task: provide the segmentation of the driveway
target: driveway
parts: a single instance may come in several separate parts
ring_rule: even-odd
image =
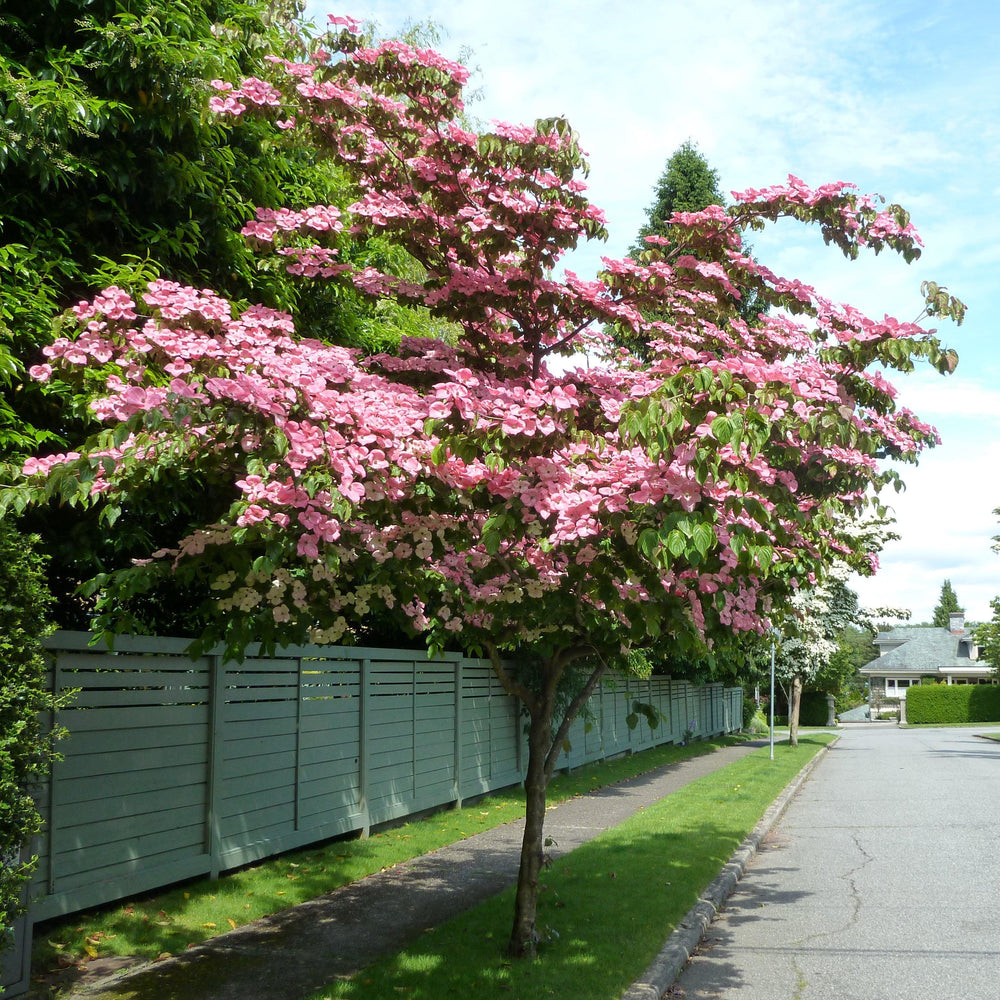
[[[995,1000],[1000,990],[1000,744],[974,735],[999,729],[902,729],[863,724],[844,728],[843,736],[813,773],[776,826],[668,997],[774,1000]]]

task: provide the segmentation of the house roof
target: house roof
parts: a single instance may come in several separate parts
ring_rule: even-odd
[[[861,668],[861,672],[868,675],[897,674],[938,674],[942,669],[973,668],[980,666],[972,656],[975,645],[973,633],[964,629],[958,634],[946,628],[900,627],[878,635],[875,641],[881,648],[890,647],[882,656]],[[982,664],[981,669],[989,671],[988,665]]]

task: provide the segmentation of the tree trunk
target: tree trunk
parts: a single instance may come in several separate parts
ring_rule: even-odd
[[[547,787],[549,779],[546,762],[551,744],[551,721],[532,716],[529,731],[529,754],[525,785],[526,811],[514,912],[514,920],[507,953],[514,958],[534,957],[537,940],[536,919],[540,877],[544,858],[543,837]]]
[[[801,674],[794,674],[791,681],[791,696],[789,702],[789,742],[791,746],[798,746],[798,734],[801,699],[803,684],[803,680]]]
[[[505,665],[496,649],[488,645],[487,649],[497,675],[506,690],[521,701],[529,715],[528,764],[525,780],[526,814],[520,859],[513,926],[507,952],[511,958],[528,958],[534,956],[538,939],[536,920],[541,871],[544,863],[544,845],[543,838],[547,788],[571,724],[591,695],[605,669],[604,659],[600,658],[579,690],[570,701],[557,732],[553,733],[553,722],[559,684],[567,665],[573,660],[595,652],[591,647],[570,648],[543,662],[537,687],[533,689],[522,683]]]

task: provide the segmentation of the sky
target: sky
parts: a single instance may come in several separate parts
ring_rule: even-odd
[[[851,581],[865,607],[908,607],[914,622],[929,621],[947,578],[971,621],[989,620],[991,599],[1000,595],[1000,556],[991,547],[1000,530],[1000,371],[1000,5],[974,0],[928,3],[924,0],[615,0],[425,0],[357,2],[350,6],[310,0],[306,14],[322,25],[330,12],[375,22],[389,36],[413,22],[433,21],[443,36],[436,49],[477,69],[469,86],[481,93],[469,109],[478,120],[523,123],[560,114],[568,118],[590,158],[589,198],[606,213],[610,240],[584,246],[566,264],[583,277],[593,277],[602,256],[623,257],[641,225],[666,161],[683,142],[692,141],[716,170],[724,192],[783,183],[790,172],[812,186],[844,180],[906,207],[926,246],[921,259],[910,265],[882,254],[848,262],[813,229],[785,224],[752,238],[756,258],[778,273],[805,281],[830,298],[855,305],[873,316],[915,320],[921,311],[920,282],[933,279],[968,304],[965,324],[939,323],[939,337],[959,352],[959,368],[947,379],[931,369],[893,378],[903,403],[939,429],[943,443],[901,471],[907,490],[888,497],[901,538],[885,547],[876,577]]]

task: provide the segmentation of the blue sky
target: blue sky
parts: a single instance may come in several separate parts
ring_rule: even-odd
[[[1000,593],[1000,557],[991,550],[1000,504],[1000,241],[1000,5],[968,0],[930,4],[916,0],[729,0],[659,0],[552,0],[361,2],[346,6],[311,0],[306,12],[320,24],[330,12],[375,21],[389,35],[411,21],[433,20],[446,34],[438,48],[452,57],[468,46],[482,98],[470,108],[479,119],[521,122],[565,114],[590,155],[589,195],[608,215],[610,242],[590,245],[568,265],[583,276],[593,274],[602,255],[622,256],[643,220],[655,183],[668,157],[686,139],[697,144],[729,191],[780,183],[792,172],[813,186],[841,179],[907,207],[926,244],[922,258],[910,266],[883,256],[846,262],[812,230],[787,226],[754,238],[755,254],[774,271],[806,280],[824,294],[881,315],[913,320],[921,310],[919,283],[934,279],[968,303],[965,325],[941,324],[941,338],[960,353],[959,369],[948,380],[931,371],[896,380],[903,401],[942,432],[943,444],[904,472],[907,492],[891,498],[902,539],[887,547],[878,576],[854,582],[864,605],[909,607],[915,621],[928,620],[945,578],[950,580],[970,619],[990,618],[989,600]]]

